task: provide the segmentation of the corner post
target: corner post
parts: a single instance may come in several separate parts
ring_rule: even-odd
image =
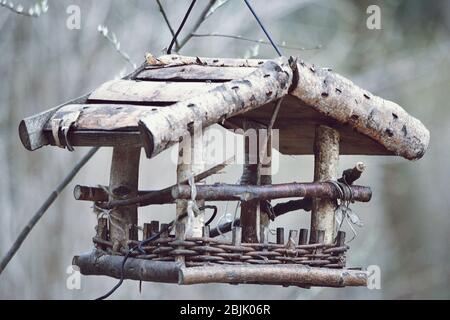
[[[203,172],[205,167],[203,159],[203,138],[201,126],[196,126],[193,133],[183,137],[179,144],[177,171],[177,183],[188,180],[190,177]],[[204,224],[204,210],[200,210],[199,214],[196,217],[186,218],[179,222],[185,224],[185,228],[180,228],[175,230],[177,239],[181,239],[185,237],[202,237]],[[189,200],[176,200],[176,211],[177,217],[187,212]],[[200,199],[196,201],[199,208],[204,205],[204,200]],[[178,234],[178,230],[184,230],[185,235]],[[197,182],[198,185],[205,182]]]
[[[324,125],[320,125],[316,127],[315,135],[314,148],[315,163],[314,161],[314,181],[317,182],[331,180],[336,180],[338,174],[339,152],[339,146],[340,136],[339,132],[332,128]],[[336,200],[314,198],[311,217],[311,234],[310,243],[315,243],[319,239],[315,239],[316,231],[322,230],[325,232],[324,243],[329,244],[333,243],[334,239],[335,214],[334,213],[337,204]]]
[[[244,133],[243,137],[244,141],[244,160],[243,171],[240,184],[243,185],[256,185],[260,179],[259,178],[259,139],[257,129],[249,122],[245,120],[243,125]],[[259,223],[258,225],[259,200],[241,201],[241,211],[240,222],[242,230],[242,242],[247,243],[257,243],[258,239]]]
[[[271,133],[267,131],[265,136],[263,137],[258,133],[259,141],[259,151],[258,149],[259,157],[259,166],[260,170],[258,174],[259,181],[258,182],[259,185],[272,185],[272,138]],[[260,228],[261,232],[266,228],[269,228],[271,216],[267,207],[271,205],[269,200],[267,200],[268,206],[264,206],[260,204]],[[260,238],[260,243],[264,238],[261,233]]]
[[[137,196],[138,190],[138,182],[140,155],[141,147],[115,147],[113,150],[110,175],[110,183],[109,187],[110,193],[109,200],[125,199]],[[128,240],[137,240],[137,234],[129,232],[136,227],[138,222],[137,205],[131,205],[117,208],[111,211],[111,220],[114,222],[110,224],[110,238],[114,247],[113,249],[117,251],[123,248],[128,248]]]

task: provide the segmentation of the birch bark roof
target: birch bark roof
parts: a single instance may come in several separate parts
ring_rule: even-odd
[[[55,119],[70,119],[73,113],[81,112],[71,127],[68,138],[73,146],[101,145],[112,146],[123,144],[144,144],[148,156],[152,157],[178,141],[179,135],[191,130],[192,122],[196,117],[204,119],[204,127],[218,122],[228,128],[242,127],[244,118],[266,126],[270,121],[276,100],[283,97],[283,102],[273,129],[279,129],[279,148],[280,153],[296,155],[312,154],[315,128],[318,124],[326,124],[338,130],[341,136],[340,154],[398,155],[410,160],[422,158],[429,144],[429,132],[419,120],[410,115],[396,103],[378,97],[354,84],[349,80],[331,71],[299,61],[293,62],[284,57],[274,60],[203,58],[168,55],[152,60],[125,79],[106,82],[88,96],[62,106],[25,119],[20,123],[19,132],[22,142],[30,151],[47,144],[56,144],[51,122]],[[64,135],[58,131],[58,139],[64,142]]]

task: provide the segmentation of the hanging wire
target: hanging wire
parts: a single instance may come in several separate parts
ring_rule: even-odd
[[[259,25],[267,37],[269,41],[279,56],[282,56],[282,54],[276,43],[273,41],[270,35],[264,26],[262,22],[252,7],[248,0],[244,0],[244,1],[251,12],[257,21]]]
[[[183,28],[194,6],[196,2],[196,0],[193,0],[190,5],[180,25],[172,39],[172,40],[167,50],[167,54],[171,54],[172,48],[174,45],[176,41],[179,34]]]

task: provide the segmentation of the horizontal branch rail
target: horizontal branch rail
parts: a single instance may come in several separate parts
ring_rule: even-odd
[[[316,286],[338,287],[353,286],[367,286],[368,271],[342,269],[335,269],[312,267],[297,264],[277,265],[241,265],[237,266],[223,265],[218,265],[194,267],[184,267],[174,262],[162,261],[151,261],[143,259],[129,258],[124,266],[124,279],[156,282],[177,283],[183,285],[210,283],[245,283],[279,285],[291,285],[303,287]],[[120,279],[123,257],[119,256],[108,255],[98,249],[91,252],[74,257],[73,264],[79,267],[82,275],[103,275]]]
[[[366,271],[342,269],[332,269],[294,265],[242,265],[238,266],[230,265],[216,266],[206,266],[186,268],[181,268],[179,283],[184,285],[208,283],[242,283],[265,284],[282,285],[311,286],[337,287],[356,286],[367,286],[368,275]]]
[[[141,259],[128,258],[123,269],[124,273],[124,279],[172,283],[177,283],[178,281],[179,270],[180,266],[174,262],[168,262],[152,261]],[[122,265],[124,258],[123,256],[106,255],[101,250],[92,250],[94,251],[73,257],[73,264],[79,267],[81,274],[86,275],[103,275],[120,279]]]
[[[236,201],[265,200],[284,198],[303,198],[342,199],[342,193],[338,186],[334,183],[328,182],[314,182],[310,183],[292,183],[258,186],[260,185],[241,185],[225,184],[203,185],[196,185],[197,199],[201,199],[209,201]],[[191,199],[191,187],[187,185],[176,185],[157,191],[148,191],[134,198],[122,200],[115,200],[108,202],[98,204],[99,207],[107,209],[134,204],[141,206],[145,206],[155,204],[160,204],[171,203],[178,199]],[[362,202],[369,202],[371,198],[372,194],[370,187],[352,185],[347,187],[351,192],[352,198],[347,200]],[[100,191],[91,190],[92,194]]]
[[[223,201],[238,200],[242,201],[259,200],[266,200],[282,198],[307,197],[330,199],[341,199],[341,194],[339,188],[330,182],[292,183],[268,185],[239,185],[225,184],[203,185],[196,185],[197,198],[213,201]],[[351,190],[353,201],[366,202],[370,201],[372,193],[370,187],[358,186],[347,186]],[[172,189],[172,197],[175,199],[191,199],[191,186],[179,185]]]

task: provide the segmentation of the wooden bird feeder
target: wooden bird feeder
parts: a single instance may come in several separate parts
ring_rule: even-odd
[[[422,123],[396,104],[376,96],[331,71],[291,58],[264,60],[205,58],[167,55],[147,62],[124,79],[109,81],[88,95],[23,120],[19,128],[20,139],[27,149],[35,150],[45,145],[57,146],[71,150],[79,146],[113,146],[110,185],[103,187],[76,186],[74,193],[76,199],[94,201],[96,210],[103,215],[98,221],[94,251],[74,257],[74,263],[84,275],[99,275],[136,280],[186,284],[211,283],[251,283],[306,287],[317,286],[338,287],[367,285],[368,272],[361,268],[346,268],[345,255],[349,248],[345,242],[345,234],[337,226],[337,214],[343,204],[356,201],[367,202],[371,199],[371,188],[352,184],[365,168],[361,163],[339,175],[338,170],[339,155],[398,155],[410,160],[422,158],[428,146],[429,133]],[[138,191],[139,161],[141,147],[149,159],[177,143],[192,151],[201,140],[193,134],[198,123],[203,129],[217,123],[229,129],[267,128],[279,130],[279,150],[282,154],[299,155],[314,154],[314,182],[272,184],[270,174],[261,175],[261,168],[270,169],[270,163],[250,162],[249,141],[245,142],[246,158],[240,185],[221,184],[207,185],[201,181],[225,167],[226,162],[207,170],[198,163],[180,163],[177,168],[177,184],[161,190]],[[241,202],[240,219],[211,228],[204,223],[209,201],[225,201],[236,200]],[[270,235],[268,223],[279,215],[299,209],[311,212],[311,224],[302,228],[278,228],[274,236]],[[176,213],[160,226],[158,221],[145,222],[138,219],[138,206],[176,202]],[[270,199],[295,198],[290,201],[271,206]],[[232,231],[232,241],[226,241],[217,235]],[[270,145],[268,140],[258,145],[261,150]],[[138,225],[143,227],[143,236],[139,240]],[[125,254],[128,258],[122,270]]]

